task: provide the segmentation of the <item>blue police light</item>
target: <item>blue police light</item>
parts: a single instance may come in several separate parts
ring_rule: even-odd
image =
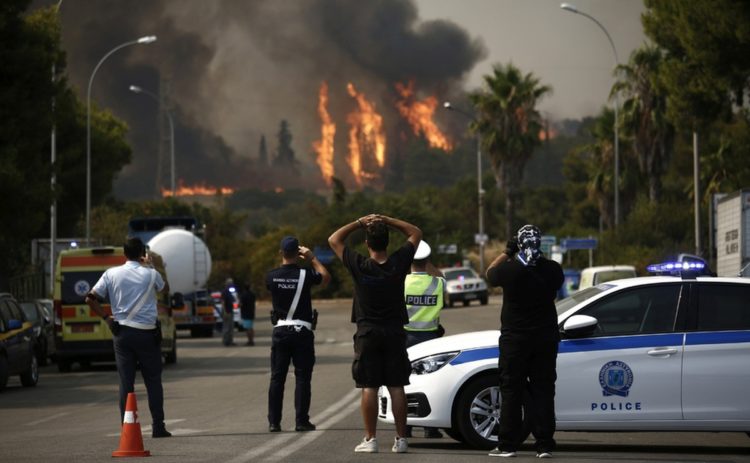
[[[705,262],[689,261],[685,261],[681,262],[669,262],[647,265],[646,270],[650,273],[679,275],[683,272],[698,272],[704,270],[706,266]]]
[[[232,293],[235,293],[236,292],[236,288],[234,286],[230,286],[232,287],[229,287],[229,291]]]

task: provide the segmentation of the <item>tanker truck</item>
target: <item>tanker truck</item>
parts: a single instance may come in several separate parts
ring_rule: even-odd
[[[171,291],[176,294],[181,294],[184,304],[173,309],[172,313],[177,329],[189,329],[192,337],[211,337],[217,321],[214,310],[214,306],[206,288],[206,283],[210,274],[212,264],[210,252],[204,242],[196,235],[184,229],[175,228],[161,231],[147,242],[148,247],[162,256]]]

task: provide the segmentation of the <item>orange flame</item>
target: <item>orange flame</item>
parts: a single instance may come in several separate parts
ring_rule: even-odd
[[[367,100],[363,93],[358,93],[353,84],[347,83],[348,94],[357,101],[358,108],[347,116],[347,121],[350,125],[349,136],[349,157],[347,161],[354,175],[358,185],[362,185],[362,178],[371,178],[375,175],[363,172],[363,161],[362,157],[363,151],[373,153],[378,167],[383,167],[385,163],[385,155],[386,141],[382,116],[376,112],[374,104]]]
[[[400,83],[396,83],[395,86],[402,99],[396,102],[396,106],[400,113],[410,124],[415,135],[422,133],[431,147],[441,149],[445,151],[452,151],[452,145],[445,134],[441,132],[432,119],[438,104],[437,100],[433,95],[421,101],[415,99],[412,81],[406,86]]]
[[[313,142],[313,148],[317,154],[316,161],[320,168],[322,176],[328,185],[331,186],[331,179],[334,173],[334,138],[336,130],[336,125],[332,121],[327,109],[328,99],[328,86],[326,82],[322,82],[320,87],[319,94],[318,113],[322,121],[321,130],[321,140]]]
[[[191,186],[184,185],[183,180],[178,180],[178,186],[175,190],[174,195],[171,189],[161,188],[162,197],[183,196],[206,196],[215,195],[219,193],[223,195],[229,195],[234,193],[235,189],[230,187],[216,187],[208,186],[204,183]]]

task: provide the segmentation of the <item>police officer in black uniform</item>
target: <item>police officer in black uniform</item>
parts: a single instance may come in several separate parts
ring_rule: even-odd
[[[272,270],[266,275],[266,285],[272,296],[272,321],[275,325],[272,336],[271,363],[272,370],[269,391],[268,419],[270,432],[281,432],[281,422],[284,388],[290,361],[293,362],[296,381],[295,395],[296,431],[315,431],[315,425],[309,422],[309,410],[311,398],[311,378],[315,360],[313,326],[313,312],[310,293],[311,287],[318,284],[324,287],[330,282],[330,274],[309,248],[300,245],[296,237],[286,236],[281,240],[280,251],[282,258],[282,266]],[[314,270],[302,269],[298,264],[299,259],[309,262]]]

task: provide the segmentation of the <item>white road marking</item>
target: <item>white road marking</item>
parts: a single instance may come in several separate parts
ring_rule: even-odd
[[[264,444],[251,450],[228,461],[227,463],[247,463],[262,455],[268,453],[278,446],[280,450],[270,455],[265,459],[268,461],[277,461],[315,440],[323,435],[323,430],[333,425],[347,416],[350,411],[355,409],[359,403],[359,389],[353,389],[344,397],[314,417],[313,416],[311,421],[319,423],[318,430],[304,433],[287,433],[281,434],[269,440]],[[293,438],[297,438],[296,442],[288,446],[284,444]],[[339,413],[345,409],[345,413]],[[299,434],[303,434],[302,438]]]
[[[69,414],[69,412],[59,412],[61,413],[54,414],[38,420],[27,423],[26,422],[26,426],[32,426],[56,419],[58,418]]]

